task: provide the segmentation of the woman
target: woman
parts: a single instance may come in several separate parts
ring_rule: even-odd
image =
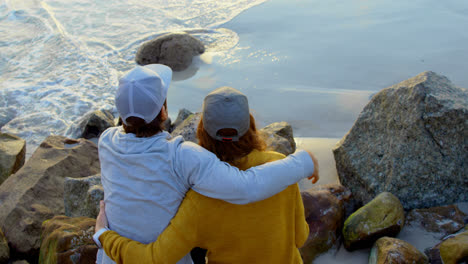
[[[298,249],[302,246],[308,237],[309,229],[305,220],[303,204],[298,186],[295,183],[276,195],[262,201],[244,205],[236,205],[204,196],[191,190],[187,194],[176,215],[168,226],[155,242],[147,245],[119,236],[115,231],[105,231],[99,238],[107,255],[118,263],[175,263],[193,248],[198,247],[208,249],[207,258],[209,263],[303,263]],[[209,94],[204,101],[202,117],[197,130],[197,135],[200,145],[216,154],[220,159],[243,170],[264,163],[284,158],[282,154],[265,150],[265,146],[256,129],[254,117],[250,114],[246,96],[231,87],[222,87]],[[96,226],[96,232],[106,224],[104,215],[100,213]],[[315,168],[313,183],[318,180],[318,167]],[[101,205],[101,213],[105,210]],[[315,158],[313,163],[317,166]]]

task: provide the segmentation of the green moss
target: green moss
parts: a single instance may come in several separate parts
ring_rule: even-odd
[[[358,241],[364,238],[396,224],[401,228],[404,224],[404,210],[399,200],[395,196],[387,192],[379,194],[379,195],[367,204],[359,209],[348,217],[345,222],[343,228],[343,235],[345,242],[345,246],[349,247],[354,241]]]
[[[57,252],[56,252],[58,241],[55,239],[47,239],[45,242],[47,246],[44,247],[44,244],[41,245],[39,259],[39,264],[57,263]]]

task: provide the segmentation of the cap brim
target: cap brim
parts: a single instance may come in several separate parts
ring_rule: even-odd
[[[142,66],[158,74],[163,81],[166,87],[169,87],[170,84],[172,79],[172,72],[171,68],[165,65],[159,64],[149,64],[144,66]]]

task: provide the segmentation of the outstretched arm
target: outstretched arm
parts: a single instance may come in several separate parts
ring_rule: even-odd
[[[212,198],[221,199],[234,204],[244,204],[262,200],[278,193],[290,185],[296,183],[301,179],[313,176],[314,172],[316,173],[314,163],[309,153],[303,150],[299,150],[284,159],[255,167],[245,171],[241,171],[218,159],[214,154],[195,144],[189,142],[185,142],[179,147],[174,166],[178,175],[188,179],[192,189],[199,193]]]

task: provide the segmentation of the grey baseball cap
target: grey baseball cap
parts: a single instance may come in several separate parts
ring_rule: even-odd
[[[137,66],[124,75],[119,81],[119,85],[115,99],[116,107],[123,122],[127,125],[126,120],[130,116],[142,118],[147,124],[154,120],[158,115],[166,99],[168,88],[172,79],[172,70],[167,66],[160,64],[150,64],[143,66]]]
[[[232,87],[221,87],[211,92],[205,97],[203,105],[203,126],[207,133],[214,139],[222,141],[237,141],[249,130],[250,124],[250,116],[247,96]],[[224,137],[218,134],[218,131],[227,128],[234,129],[237,131],[237,135],[228,137]]]

